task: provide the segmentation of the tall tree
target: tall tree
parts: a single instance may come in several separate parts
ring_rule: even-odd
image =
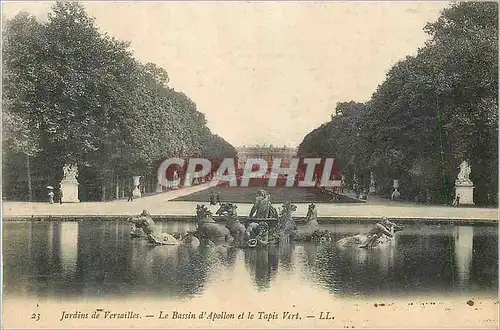
[[[93,18],[87,15],[83,6],[75,2],[56,2],[47,22],[39,23],[30,15],[23,13],[6,22],[4,37],[4,95],[3,104],[4,154],[21,154],[30,156],[44,182],[58,182],[62,175],[61,167],[65,164],[77,164],[80,168],[80,186],[84,192],[83,199],[108,199],[110,194],[105,192],[114,185],[115,191],[119,191],[118,183],[133,175],[150,176],[159,159],[175,156],[185,157],[200,156],[210,150],[215,153],[226,152],[227,143],[221,139],[213,139],[208,150],[205,141],[212,136],[203,114],[198,111],[195,103],[184,94],[168,87],[169,79],[167,71],[152,63],[140,64],[131,54],[128,43],[119,41],[105,34],[100,33]],[[17,162],[10,161],[7,169],[9,181],[16,181]]]
[[[458,173],[458,165],[464,160],[470,160],[472,167],[472,178],[476,186],[476,199],[479,203],[492,202],[488,196],[496,194],[498,165],[498,3],[467,3],[454,4],[443,11],[438,21],[427,25],[424,30],[430,35],[429,41],[416,55],[399,62],[388,73],[386,79],[378,88],[366,106],[359,106],[362,111],[344,110],[346,104],[351,108],[355,103],[340,103],[331,121],[306,136],[299,150],[304,154],[335,154],[344,172],[354,172],[362,174],[373,170],[383,191],[390,192],[390,180],[400,178],[407,197],[422,195],[422,191],[430,192],[436,201],[444,202],[453,194],[454,180]]]

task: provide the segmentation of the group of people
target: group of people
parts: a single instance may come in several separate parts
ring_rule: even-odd
[[[357,199],[366,200],[368,195],[368,189],[366,188],[361,188],[359,184],[360,183],[355,182],[353,185],[353,190]],[[343,186],[343,183],[342,184]],[[343,188],[342,189],[343,191]]]

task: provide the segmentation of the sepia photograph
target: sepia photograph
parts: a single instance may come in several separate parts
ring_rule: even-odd
[[[2,6],[2,193],[2,329],[164,328],[169,329],[204,328],[248,329],[255,328],[436,328],[499,328],[498,243],[498,96],[498,2],[477,1],[3,1]]]

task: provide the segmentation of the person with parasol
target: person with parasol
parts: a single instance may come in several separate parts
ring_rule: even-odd
[[[52,204],[54,203],[54,193],[53,189],[55,189],[51,186],[47,186],[48,191],[49,203]]]

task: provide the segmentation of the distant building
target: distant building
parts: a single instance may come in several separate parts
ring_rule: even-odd
[[[245,146],[237,148],[238,166],[240,168],[244,168],[247,159],[252,158],[257,158],[266,160],[268,164],[269,168],[271,168],[273,164],[274,159],[281,158],[281,167],[288,167],[290,164],[292,158],[296,156],[297,152],[297,148],[284,146],[282,147],[275,147],[271,145],[269,146]]]

